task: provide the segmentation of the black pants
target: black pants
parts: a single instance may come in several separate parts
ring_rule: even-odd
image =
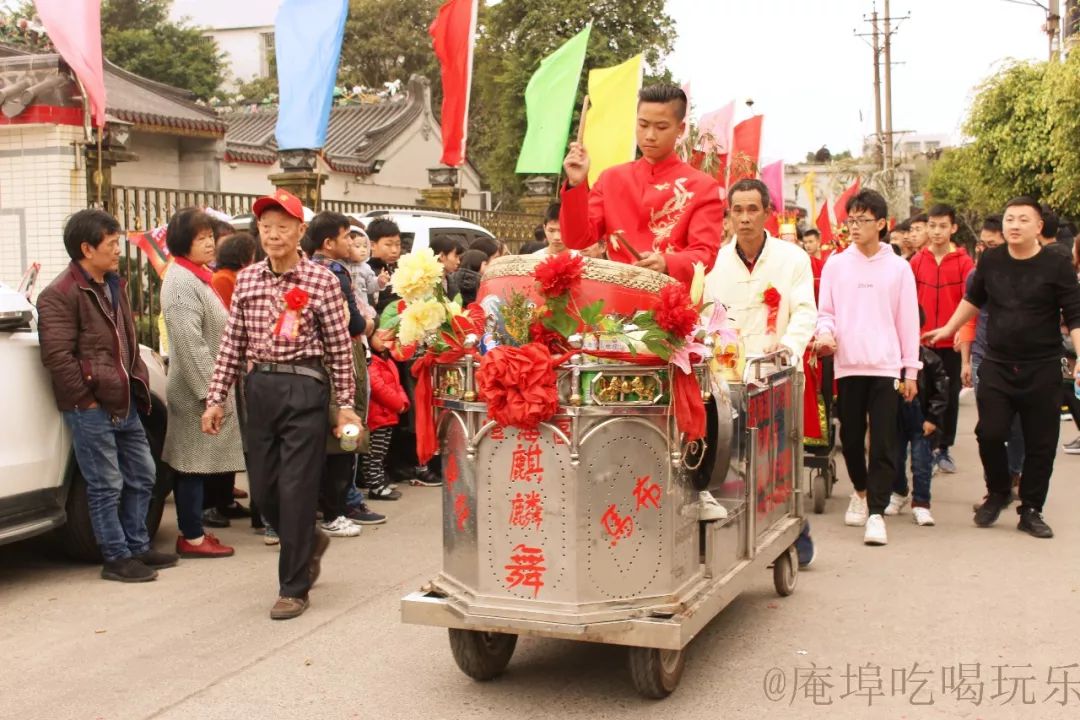
[[[366,488],[379,488],[389,483],[386,471],[386,462],[394,427],[381,427],[371,432],[369,452],[363,457],[361,464],[363,479],[362,485]]]
[[[281,539],[279,565],[280,595],[284,597],[305,597],[309,588],[309,563],[314,545],[316,508],[319,491],[320,469],[324,466],[326,437],[329,430],[329,390],[327,382],[304,376],[254,372],[247,376],[245,383],[248,414],[245,433],[252,496],[265,519],[277,532]]]
[[[853,376],[839,379],[837,400],[842,449],[849,476],[856,490],[866,492],[869,514],[883,514],[889,502],[892,487],[896,474],[896,460],[898,453],[898,422],[899,398],[894,379],[868,376]],[[869,418],[870,441],[869,466],[864,453],[868,416]]]
[[[952,447],[955,443],[959,410],[959,398],[962,387],[961,373],[962,369],[962,359],[959,352],[951,348],[934,348],[934,352],[940,356],[949,380],[948,401],[945,413],[943,426],[939,434],[938,448],[944,450]]]
[[[1011,492],[1006,446],[1014,413],[1019,415],[1025,448],[1024,462],[1020,485],[1021,505],[1042,511],[1048,492],[1060,429],[1061,373],[1059,360],[1012,365],[985,359],[979,367],[979,391],[976,398],[979,418],[976,433],[988,491],[1006,496]]]
[[[327,454],[321,484],[319,505],[322,512],[324,522],[332,522],[336,517],[346,516],[348,491],[354,479],[356,454]]]

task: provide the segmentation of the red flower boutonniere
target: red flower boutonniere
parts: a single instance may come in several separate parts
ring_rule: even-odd
[[[286,307],[278,318],[273,331],[273,335],[294,339],[298,336],[300,325],[300,311],[309,304],[310,296],[305,290],[297,286],[285,293],[283,297]]]
[[[762,296],[762,300],[767,309],[767,332],[776,334],[778,310],[782,299],[781,295],[777,289],[770,285],[764,292]]]
[[[564,252],[549,257],[539,264],[534,271],[534,276],[539,286],[540,293],[546,298],[556,297],[577,289],[581,283],[584,266],[584,261],[581,256],[568,252]]]

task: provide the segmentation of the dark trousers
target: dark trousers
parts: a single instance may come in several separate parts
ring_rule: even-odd
[[[235,484],[235,473],[222,474],[200,475],[204,480],[204,486],[202,498],[203,509],[215,508],[223,510],[234,503],[233,489]]]
[[[911,449],[912,486],[913,490],[912,506],[930,508],[932,471],[932,439],[924,434],[923,426],[924,418],[920,401],[917,396],[912,402],[905,402],[902,397],[899,400],[897,473],[893,488],[894,493],[904,496],[910,494],[906,471],[909,444]]]
[[[951,348],[934,348],[934,352],[938,354],[942,361],[949,380],[948,401],[944,417],[944,422],[939,435],[938,448],[944,450],[951,448],[955,443],[959,410],[959,398],[962,387],[961,373],[962,369],[962,360],[959,352]]]
[[[352,485],[355,472],[356,455],[348,453],[327,455],[322,479],[319,503],[324,522],[331,522],[338,517],[345,516],[347,512],[347,500],[349,489]]]
[[[368,488],[379,488],[389,483],[386,473],[387,454],[390,446],[394,427],[383,427],[371,431],[369,452],[362,459],[363,485]]]
[[[174,477],[174,497],[179,531],[183,537],[190,540],[201,537],[204,533],[202,514],[205,507],[204,498],[210,487],[228,486],[230,490],[235,477],[235,473],[194,474],[175,472]]]
[[[891,491],[896,474],[896,464],[898,453],[898,395],[893,378],[866,376],[854,376],[838,379],[838,406],[842,451],[850,478],[856,490],[866,492],[869,514],[883,514],[889,502]],[[869,466],[864,453],[868,416],[870,435]]]
[[[1059,360],[1012,365],[985,359],[979,367],[979,390],[977,394],[978,422],[975,430],[988,491],[1008,497],[1011,487],[1006,447],[1014,414],[1019,415],[1025,447],[1023,470],[1020,483],[1020,495],[1023,506],[1042,511],[1048,492],[1060,429],[1061,373]]]
[[[319,491],[320,469],[324,466],[326,437],[329,430],[329,390],[327,382],[299,375],[252,372],[245,380],[248,416],[244,434],[252,495],[263,516],[281,538],[279,568],[280,595],[284,597],[305,597],[309,588],[309,564],[314,545],[316,508]]]

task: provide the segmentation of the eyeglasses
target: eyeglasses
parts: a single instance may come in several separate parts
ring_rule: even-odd
[[[850,228],[854,228],[863,225],[877,222],[876,218],[850,218],[845,219],[842,224]]]

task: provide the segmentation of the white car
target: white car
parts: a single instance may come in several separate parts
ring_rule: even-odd
[[[346,215],[362,223],[365,227],[376,218],[385,218],[395,222],[401,231],[402,245],[403,252],[429,247],[431,238],[439,236],[449,236],[462,241],[466,247],[470,247],[475,239],[482,237],[494,239],[494,235],[483,227],[464,220],[458,215],[444,212],[421,210],[388,209],[371,211],[362,214],[350,213]]]
[[[100,556],[90,522],[85,483],[74,457],[69,432],[56,405],[49,376],[41,361],[34,308],[21,293],[0,284],[0,377],[4,378],[5,412],[0,415],[0,546],[53,530],[60,545],[74,559],[99,562]],[[139,347],[149,369],[152,406],[151,414],[142,418],[158,468],[157,481],[147,520],[151,538],[156,533],[171,486],[170,472],[160,461],[167,419],[165,400],[166,383],[164,366],[148,347]]]

